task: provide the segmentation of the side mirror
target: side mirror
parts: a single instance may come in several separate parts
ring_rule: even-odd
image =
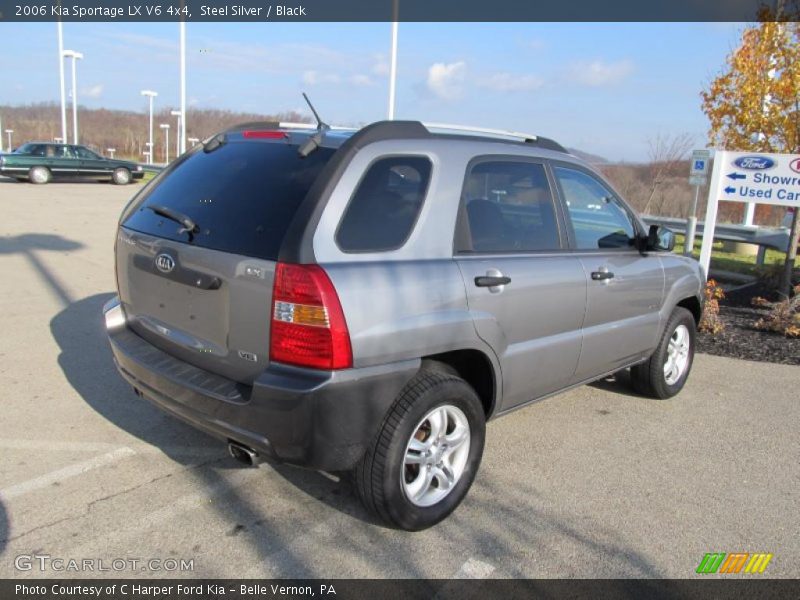
[[[654,224],[650,226],[647,241],[647,250],[656,251],[665,251],[670,252],[674,249],[675,243],[675,234],[668,228]]]

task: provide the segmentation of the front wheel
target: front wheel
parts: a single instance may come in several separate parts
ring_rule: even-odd
[[[128,169],[124,168],[118,168],[113,171],[112,177],[112,182],[117,185],[127,185],[132,180],[131,173]]]
[[[692,367],[695,348],[696,327],[693,315],[683,307],[676,307],[670,317],[658,346],[652,356],[645,362],[631,368],[631,378],[635,389],[641,394],[659,399],[667,399],[679,393],[684,386]]]
[[[30,169],[29,173],[28,178],[31,183],[38,184],[44,184],[48,183],[51,179],[51,174],[50,170],[46,167],[41,166],[37,166]]]
[[[355,470],[356,490],[366,508],[388,523],[405,530],[416,531],[432,526],[447,517],[465,497],[474,479],[482,457],[485,437],[485,417],[482,405],[475,391],[462,379],[451,374],[422,369],[407,385],[392,407],[375,441]]]

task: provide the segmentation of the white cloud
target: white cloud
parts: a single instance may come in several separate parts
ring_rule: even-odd
[[[459,98],[463,91],[463,85],[467,70],[465,61],[459,61],[452,63],[435,63],[429,67],[426,81],[428,90],[440,99],[447,100],[454,100]]]
[[[350,83],[356,86],[364,87],[374,85],[374,83],[371,78],[367,75],[363,74],[354,74],[348,78]]]
[[[374,62],[371,69],[372,73],[377,76],[383,77],[389,75],[390,69],[390,65],[387,58],[384,54],[374,54]]]
[[[494,74],[478,82],[479,86],[501,92],[517,92],[532,91],[541,88],[544,84],[544,80],[538,76],[532,75],[521,75],[504,72]]]
[[[339,75],[332,73],[323,73],[313,70],[308,70],[303,73],[302,80],[306,85],[335,84],[341,83],[341,78]]]
[[[597,87],[614,84],[620,82],[633,72],[634,66],[632,60],[623,60],[609,63],[601,60],[597,60],[589,62],[573,63],[568,70],[568,79],[579,84],[592,87]]]
[[[95,98],[99,98],[102,94],[104,90],[104,84],[98,84],[88,88],[82,89],[81,93],[84,97]]]

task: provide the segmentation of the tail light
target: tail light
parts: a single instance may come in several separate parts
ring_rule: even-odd
[[[302,265],[277,263],[274,281],[270,349],[270,361],[321,369],[342,369],[352,367],[352,353],[349,334],[339,299],[334,287],[324,270],[316,265]]]

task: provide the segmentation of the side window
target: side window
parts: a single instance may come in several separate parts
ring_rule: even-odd
[[[372,252],[396,249],[402,246],[409,237],[423,204],[431,175],[432,165],[428,158],[416,156],[400,156],[380,159],[371,165],[356,189],[344,213],[336,235],[336,243],[344,252]]]
[[[34,156],[46,156],[46,150],[47,146],[42,144],[37,145],[32,145],[29,150],[30,154]]]
[[[70,146],[62,145],[60,146],[56,146],[56,156],[60,158],[75,158],[74,153]]]
[[[504,160],[481,162],[473,166],[466,180],[462,201],[465,205],[471,248],[459,248],[460,251],[491,252],[522,252],[555,250],[560,249],[560,241],[553,199],[544,166],[537,163]]]
[[[628,213],[609,190],[595,178],[578,170],[562,167],[554,167],[554,172],[561,188],[573,228],[578,249],[601,249],[630,248],[635,244],[635,227]]]
[[[94,160],[98,158],[96,154],[87,149],[80,146],[75,146],[74,151],[78,158],[90,160]]]

